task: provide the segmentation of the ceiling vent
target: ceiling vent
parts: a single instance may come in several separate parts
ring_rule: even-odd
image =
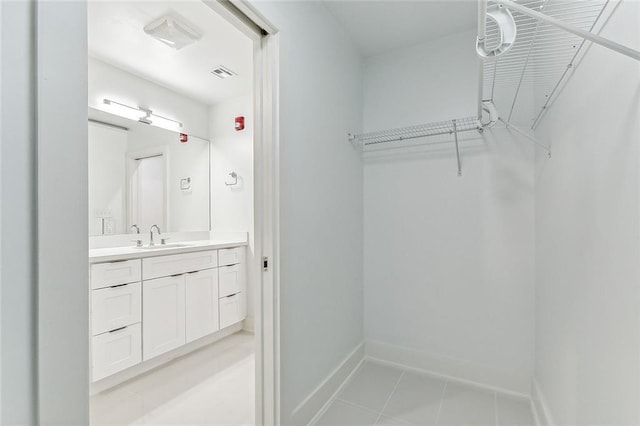
[[[238,75],[235,72],[224,66],[221,65],[215,69],[211,71],[212,74],[222,79]]]
[[[173,16],[167,15],[155,20],[144,27],[144,32],[168,46],[174,49],[178,50],[199,40],[202,35],[184,22]]]

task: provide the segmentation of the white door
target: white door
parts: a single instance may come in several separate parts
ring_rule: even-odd
[[[178,347],[186,343],[185,334],[185,275],[180,275],[156,279],[143,282],[143,357],[145,361],[149,359]]]
[[[153,156],[135,159],[132,186],[132,224],[136,224],[142,229],[146,230],[155,224],[165,229],[165,164],[164,157],[162,154]]]
[[[218,269],[209,269],[192,273],[186,274],[186,341],[190,342],[213,332],[219,330],[218,287]]]

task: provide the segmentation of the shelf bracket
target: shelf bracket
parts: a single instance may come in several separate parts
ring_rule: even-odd
[[[547,152],[549,158],[551,158],[551,151],[549,147],[545,145],[538,141],[538,139],[524,131],[501,118],[497,119],[504,124],[508,130],[512,130],[531,141],[540,148]]]
[[[455,118],[454,120],[452,120],[454,138],[455,140],[455,145],[457,161],[458,172],[458,176],[462,176],[461,163],[459,150],[458,137],[457,126]]]

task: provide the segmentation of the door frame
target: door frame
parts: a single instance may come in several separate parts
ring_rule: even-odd
[[[254,110],[255,114],[254,139],[254,234],[257,258],[268,262],[268,267],[262,268],[257,290],[255,348],[256,354],[255,425],[280,425],[280,350],[279,267],[279,64],[279,36],[277,28],[246,0],[201,0],[254,41]]]
[[[37,61],[34,80],[37,87],[37,260],[37,335],[34,342],[37,349],[37,416],[39,424],[89,424],[89,307],[87,255],[88,251],[87,172],[87,0],[61,3],[38,0],[33,18]],[[270,266],[259,275],[256,320],[256,424],[275,425],[280,423],[279,303],[278,160],[278,31],[245,0],[201,0],[254,40],[255,97],[254,176],[255,189],[254,202],[256,249],[259,258],[268,257]],[[59,206],[75,206],[68,209]]]
[[[125,230],[128,230],[134,224],[140,225],[135,219],[139,214],[138,208],[134,199],[135,195],[138,191],[134,187],[134,173],[136,170],[136,161],[148,158],[162,156],[163,172],[163,195],[164,199],[163,208],[163,221],[159,225],[163,230],[168,229],[168,225],[170,220],[168,177],[169,152],[167,146],[161,147],[151,147],[147,149],[138,151],[127,152],[125,156],[126,157],[125,204],[126,221]],[[136,184],[138,178],[136,177]]]

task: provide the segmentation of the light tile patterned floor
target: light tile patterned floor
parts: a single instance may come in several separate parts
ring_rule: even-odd
[[[254,340],[252,334],[242,332],[233,335],[114,388],[91,397],[91,426],[116,425],[254,425],[254,419],[255,372],[254,361]]]
[[[316,422],[315,426],[398,425],[460,426],[465,425],[499,426],[533,426],[533,421],[529,400],[511,398],[500,394],[439,379],[412,371],[373,362],[365,361]]]

